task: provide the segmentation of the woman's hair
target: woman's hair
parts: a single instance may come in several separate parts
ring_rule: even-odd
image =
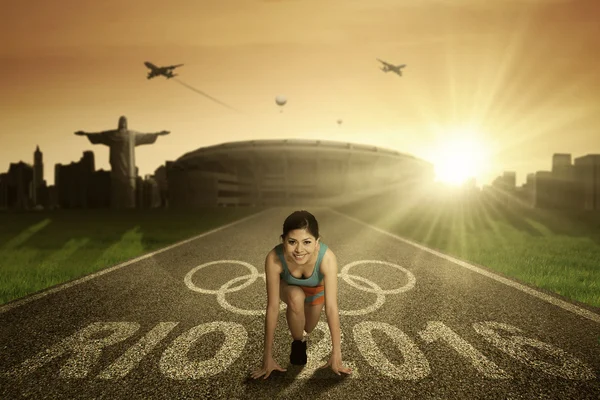
[[[315,217],[309,212],[305,210],[300,210],[294,212],[288,216],[285,220],[283,224],[283,234],[281,235],[281,239],[284,240],[288,233],[293,230],[300,229],[304,229],[306,230],[317,239],[319,239],[319,230],[318,223]]]

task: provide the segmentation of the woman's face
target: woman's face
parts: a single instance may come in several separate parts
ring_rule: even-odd
[[[301,265],[305,264],[310,260],[312,255],[316,250],[318,239],[317,239],[305,229],[297,229],[289,232],[284,240],[284,248],[286,253],[296,264]]]

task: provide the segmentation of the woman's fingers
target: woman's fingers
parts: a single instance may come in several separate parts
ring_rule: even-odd
[[[346,374],[351,374],[352,370],[350,368],[346,367],[344,367],[341,363],[336,366],[337,367],[332,367],[333,372],[337,374],[337,375],[341,375],[340,372]]]
[[[274,368],[269,370],[264,368],[259,370],[257,370],[251,373],[251,378],[256,379],[264,375],[263,379],[267,379],[271,374],[273,370],[277,370],[282,372],[286,372],[288,370],[278,365],[275,365]]]
[[[266,372],[263,370],[257,370],[259,371],[254,371],[251,375],[252,378],[255,379],[263,375]]]
[[[349,368],[345,367],[341,367],[340,369],[339,367],[339,371],[344,373],[347,374],[351,374],[352,372],[353,371]]]

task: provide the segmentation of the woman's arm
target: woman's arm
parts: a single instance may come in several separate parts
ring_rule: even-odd
[[[267,307],[265,319],[264,349],[263,358],[263,365],[251,374],[252,378],[256,379],[261,376],[264,376],[264,379],[268,378],[273,370],[285,372],[287,370],[280,366],[273,358],[272,354],[274,335],[279,313],[279,291],[281,267],[276,261],[276,256],[273,250],[267,256],[265,263],[265,272],[267,291]]]
[[[341,344],[341,332],[337,299],[337,277],[338,269],[337,260],[333,252],[328,249],[322,261],[321,270],[324,276],[325,304],[325,311],[330,331],[332,343],[332,353],[328,362],[322,368],[330,366],[336,374],[341,375],[340,372],[347,374],[351,374],[351,369],[344,367],[342,363]]]
[[[325,311],[331,335],[333,352],[341,355],[341,339],[339,315],[337,300],[337,260],[334,254],[328,249],[322,261],[321,270],[324,276],[325,304]]]
[[[265,320],[264,351],[264,358],[266,359],[272,357],[272,351],[275,331],[279,315],[280,293],[280,278],[281,268],[275,261],[275,256],[274,252],[270,252],[267,256],[265,263],[266,286],[267,292],[267,306]]]

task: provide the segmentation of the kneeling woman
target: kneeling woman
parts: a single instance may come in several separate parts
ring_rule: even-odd
[[[286,371],[274,359],[272,355],[274,335],[279,313],[279,299],[287,304],[286,320],[293,339],[291,347],[290,362],[295,365],[303,365],[307,363],[306,346],[303,332],[310,333],[316,327],[324,305],[332,342],[332,353],[330,359],[322,368],[330,366],[336,374],[350,374],[351,370],[342,365],[340,324],[337,302],[337,281],[338,267],[335,255],[325,244],[320,242],[318,224],[314,216],[306,211],[296,211],[287,217],[283,225],[282,243],[271,250],[266,257],[265,266],[267,293],[267,307],[265,321],[265,337],[262,367],[252,373],[253,379],[262,376],[266,379],[273,370]]]

